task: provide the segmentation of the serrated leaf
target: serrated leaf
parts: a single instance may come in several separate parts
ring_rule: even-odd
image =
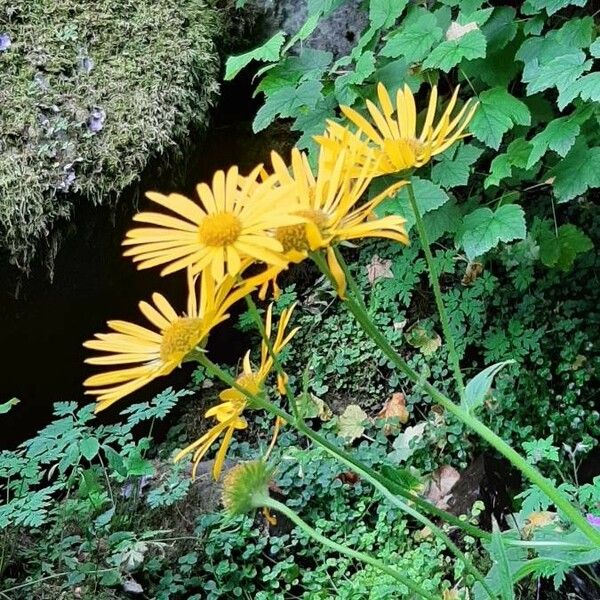
[[[504,134],[515,125],[529,125],[531,121],[531,115],[526,104],[509,94],[507,90],[501,87],[496,87],[481,93],[479,97],[480,104],[470,125],[470,130],[476,138],[494,149],[498,149]]]
[[[581,7],[585,5],[587,0],[529,0],[529,3],[535,11],[546,10],[547,14],[550,16],[567,6],[573,5]]]
[[[540,259],[545,266],[552,267],[557,267],[564,271],[570,270],[573,266],[576,257],[581,254],[587,252],[593,248],[592,240],[584,233],[573,224],[563,224],[556,230],[549,227],[543,230],[538,239],[540,249],[539,253]]]
[[[98,439],[94,437],[83,438],[79,443],[79,449],[82,455],[89,461],[96,457],[100,448],[100,445]]]
[[[306,81],[295,87],[284,88],[274,93],[267,98],[264,105],[259,109],[253,123],[253,131],[256,133],[264,129],[278,117],[285,118],[297,116],[301,108],[313,109],[322,98],[322,92],[323,84],[319,81],[312,80]]]
[[[369,9],[369,18],[373,28],[388,28],[392,26],[400,15],[401,15],[408,3],[408,0],[370,0]]]
[[[360,437],[361,437],[365,429],[365,423],[369,421],[368,415],[357,405],[348,405],[344,412],[339,418],[338,424],[339,428],[338,431],[339,435],[349,442],[351,442]]]
[[[437,20],[433,14],[427,11],[422,11],[417,18],[409,19],[408,17],[403,26],[399,31],[389,38],[382,50],[381,55],[389,57],[396,58],[403,55],[409,63],[420,62],[426,57],[432,47],[443,38],[443,31],[437,24]]]
[[[553,183],[553,189],[558,201],[564,202],[584,193],[589,189],[600,187],[600,147],[588,148],[584,142],[577,142],[561,162],[550,170],[549,175],[554,178]]]
[[[443,154],[441,160],[433,166],[431,175],[432,181],[447,189],[467,184],[471,171],[472,166],[482,154],[483,150],[472,145],[467,144],[463,144],[453,153],[447,152]]]
[[[460,239],[468,259],[472,261],[477,257],[482,255],[489,250],[497,246],[499,242],[508,242],[517,239],[524,239],[526,234],[526,226],[523,208],[515,204],[507,204],[499,207],[495,212],[488,208],[479,208],[464,217]]]
[[[224,80],[232,80],[244,67],[254,60],[269,62],[276,62],[280,57],[280,52],[285,40],[285,32],[279,31],[263,44],[257,48],[243,54],[236,56],[232,56],[227,59]]]
[[[451,199],[439,208],[424,215],[423,219],[426,232],[430,243],[433,243],[447,233],[455,233],[461,224],[462,214],[461,210],[454,199]]]
[[[13,398],[1,404],[0,405],[0,414],[5,414],[7,413],[15,406],[20,402],[17,398]]]
[[[484,180],[484,188],[494,185],[498,186],[501,181],[506,178],[512,176],[512,167],[525,168],[531,152],[531,144],[522,138],[517,138],[507,147],[507,152],[494,158],[490,166],[490,175]]]
[[[456,39],[444,41],[434,48],[423,63],[423,69],[438,68],[445,72],[449,71],[464,59],[469,60],[486,57],[486,38],[479,29],[475,29]]]
[[[412,427],[408,427],[393,441],[393,451],[388,454],[388,458],[394,462],[397,463],[405,461],[416,451],[415,442],[422,438],[427,423],[421,423]]]
[[[467,411],[471,411],[484,404],[485,397],[491,388],[494,378],[501,369],[510,364],[514,364],[515,360],[509,360],[503,361],[487,367],[470,380],[466,386],[462,405]]]
[[[580,125],[569,117],[562,117],[549,122],[545,129],[533,137],[531,141],[531,152],[526,167],[528,169],[538,162],[545,154],[548,149],[555,151],[563,158],[573,146],[580,131]]]
[[[593,72],[578,79],[562,91],[558,99],[558,105],[561,110],[578,96],[585,101],[600,102],[600,72]]]
[[[598,37],[590,46],[589,50],[593,57],[600,58],[600,37]]]
[[[489,19],[482,27],[482,31],[487,40],[487,53],[497,52],[506,46],[516,35],[518,27],[516,20],[516,10],[508,6],[500,6],[495,8],[493,13]]]

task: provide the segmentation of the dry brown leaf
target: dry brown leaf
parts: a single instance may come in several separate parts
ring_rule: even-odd
[[[475,30],[479,29],[479,28],[476,22],[472,22],[462,25],[455,21],[453,21],[450,25],[446,33],[446,40],[450,41],[459,39],[469,32]]]
[[[391,270],[392,261],[389,259],[382,259],[377,255],[374,254],[370,262],[366,267],[368,280],[371,285],[378,279],[387,278],[394,278],[393,274]]]
[[[483,264],[479,262],[475,261],[473,262],[469,262],[466,268],[465,273],[461,281],[462,285],[467,286],[472,285],[479,276],[483,271]]]
[[[432,473],[426,495],[426,499],[432,503],[437,507],[444,510],[448,508],[448,502],[451,496],[451,490],[460,478],[460,473],[450,465],[444,465]]]
[[[389,435],[397,432],[400,428],[398,424],[388,422],[392,419],[398,419],[401,424],[406,424],[409,418],[409,413],[406,407],[406,400],[404,394],[400,392],[395,392],[385,404],[376,417],[385,421],[383,428],[384,435]]]

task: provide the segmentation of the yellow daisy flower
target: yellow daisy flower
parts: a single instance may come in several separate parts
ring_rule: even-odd
[[[257,166],[247,178],[239,175],[238,168],[234,166],[227,171],[216,171],[210,188],[205,182],[196,186],[200,204],[178,194],[164,195],[152,192],[146,194],[151,201],[173,212],[176,216],[153,212],[143,212],[136,215],[133,220],[152,225],[151,227],[136,228],[128,232],[123,244],[130,247],[123,254],[133,257],[139,268],[148,268],[160,265],[166,265],[162,270],[163,275],[190,267],[194,274],[207,270],[218,283],[227,275],[234,276],[239,274],[244,259],[249,258],[269,264],[284,266],[286,262],[279,256],[283,246],[268,233],[274,228],[297,224],[303,220],[296,215],[290,215],[283,199],[291,191],[281,186],[275,186],[275,178],[270,178],[259,183],[257,179],[263,166]]]
[[[252,290],[248,283],[234,289],[234,280],[230,277],[217,287],[209,278],[202,287],[199,300],[196,294],[196,281],[188,269],[188,282],[189,290],[186,315],[180,316],[162,294],[153,293],[152,304],[140,301],[139,308],[155,329],[151,329],[129,322],[116,320],[107,322],[112,332],[96,335],[95,339],[85,342],[85,347],[107,354],[86,359],[87,363],[104,366],[125,365],[136,365],[125,368],[119,368],[91,376],[83,384],[90,389],[85,393],[97,396],[96,412],[103,410],[125,396],[137,390],[156,378],[169,374],[187,358],[190,353],[204,345],[210,331],[229,316],[225,312],[238,300]]]
[[[214,418],[218,421],[212,428],[196,441],[179,452],[175,457],[175,463],[193,451],[193,464],[192,477],[195,477],[198,465],[215,441],[223,434],[223,439],[214,461],[212,472],[214,479],[218,479],[221,473],[228,448],[236,430],[241,430],[247,428],[247,422],[243,416],[243,412],[251,402],[245,394],[234,388],[228,388],[219,394],[221,402],[204,413],[206,418]],[[261,360],[258,369],[252,369],[249,350],[244,357],[242,373],[236,378],[236,383],[253,395],[261,394],[265,382],[273,367],[273,359],[266,344],[263,339],[261,346]],[[295,304],[289,308],[282,311],[276,336],[272,343],[273,352],[277,356],[297,332],[298,328],[286,332]],[[270,341],[272,332],[272,304],[268,308],[265,323],[265,332]],[[278,385],[280,393],[284,393],[284,383],[278,375]]]
[[[303,217],[306,222],[288,226],[282,226],[275,229],[275,238],[282,243],[284,255],[289,262],[299,262],[308,256],[309,251],[326,249],[329,266],[336,279],[339,294],[343,297],[346,285],[342,270],[335,256],[332,246],[340,242],[369,237],[384,237],[406,244],[408,239],[404,226],[406,220],[399,216],[389,216],[382,218],[373,218],[373,211],[387,197],[408,183],[400,180],[372,199],[361,204],[361,200],[373,178],[373,162],[371,158],[373,151],[366,155],[360,150],[356,161],[353,148],[346,148],[339,152],[333,164],[329,164],[330,156],[328,152],[320,152],[317,176],[315,177],[305,155],[296,149],[292,151],[292,168],[290,172],[281,157],[273,151],[272,158],[274,173],[284,187],[296,190],[294,213]],[[249,280],[255,285],[266,285],[281,273],[281,268],[273,266]],[[347,168],[349,164],[356,165],[351,169]]]
[[[468,135],[464,131],[474,115],[477,105],[468,100],[456,116],[451,116],[457,102],[459,87],[456,88],[444,112],[436,124],[434,125],[438,96],[437,89],[434,85],[431,92],[427,111],[421,132],[417,136],[417,113],[413,93],[407,85],[397,91],[395,107],[384,85],[379,83],[377,87],[379,107],[368,99],[366,105],[372,119],[372,123],[355,110],[347,106],[341,106],[341,110],[348,120],[354,124],[378,150],[376,175],[388,174],[423,166],[434,156],[444,151],[456,141]],[[324,143],[331,153],[336,146],[343,148],[342,128],[330,122],[328,126],[330,141]],[[320,137],[318,141],[323,143],[324,138]],[[359,137],[360,143],[364,141]]]

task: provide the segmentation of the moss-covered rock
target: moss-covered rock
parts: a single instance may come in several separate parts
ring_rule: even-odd
[[[136,180],[149,159],[180,143],[190,127],[202,126],[216,91],[219,62],[214,41],[224,28],[224,20],[211,1],[193,0],[19,0],[0,0],[0,252],[8,252],[11,262],[26,270],[41,241],[49,235],[58,220],[70,217],[73,198],[84,197],[97,204],[114,198],[126,186]]]

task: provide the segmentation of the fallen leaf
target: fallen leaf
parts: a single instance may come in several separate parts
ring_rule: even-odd
[[[425,357],[434,353],[441,345],[441,338],[437,333],[433,332],[430,335],[425,328],[419,325],[416,325],[409,330],[406,334],[406,338],[409,344],[419,349]]]
[[[368,280],[371,285],[377,280],[383,278],[393,278],[394,276],[391,270],[392,261],[389,259],[382,259],[377,255],[374,254],[370,262],[366,267]]]
[[[332,417],[332,412],[328,405],[320,398],[313,394],[304,394],[298,398],[298,408],[304,419],[311,419],[318,418],[322,421],[329,421]]]
[[[444,510],[448,508],[448,503],[451,496],[451,490],[460,478],[460,474],[456,469],[449,465],[444,465],[432,473],[428,488],[426,494],[426,499],[437,507]]]
[[[464,25],[460,25],[457,21],[453,21],[450,25],[446,33],[446,40],[450,41],[459,39],[469,32],[475,30],[479,29],[479,28],[476,22],[471,22]]]
[[[415,533],[415,541],[419,542],[432,537],[432,532],[430,528],[428,527],[424,527],[423,529],[419,530]]]
[[[357,405],[348,405],[344,412],[339,418],[339,435],[344,438],[349,442],[351,442],[360,437],[361,437],[365,429],[364,424],[370,420],[367,414]]]
[[[388,458],[393,461],[398,463],[406,460],[413,454],[416,449],[414,442],[420,439],[423,435],[425,429],[426,423],[423,422],[412,427],[408,427],[394,440],[393,445],[394,450],[388,454]]]
[[[483,271],[483,264],[474,260],[473,262],[469,262],[466,268],[465,273],[461,281],[462,285],[467,286],[472,285],[479,276]]]
[[[403,331],[407,324],[407,320],[405,318],[404,320],[396,322],[393,323],[393,327],[395,331],[399,332]]]
[[[122,582],[122,588],[124,592],[131,594],[142,594],[144,591],[143,587],[133,578],[129,578]]]
[[[385,404],[379,413],[378,413],[376,418],[381,419],[385,421],[383,428],[384,435],[389,435],[398,432],[400,428],[398,423],[394,422],[390,423],[389,421],[393,419],[398,419],[399,423],[404,424],[409,420],[409,413],[406,407],[406,400],[404,394],[400,392],[395,392]]]
[[[442,596],[442,600],[459,600],[460,596],[458,590],[452,589],[453,590],[444,589],[443,592]]]

